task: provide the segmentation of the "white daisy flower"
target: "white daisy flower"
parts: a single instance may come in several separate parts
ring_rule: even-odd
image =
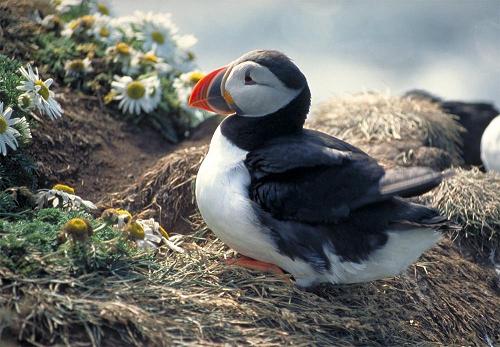
[[[107,53],[111,55],[113,63],[120,63],[122,66],[122,73],[128,73],[133,56],[136,54],[135,50],[131,46],[126,43],[122,42],[118,42],[116,45],[107,49]]]
[[[84,59],[80,59],[68,60],[65,64],[66,75],[72,77],[80,77],[89,73],[93,71],[93,69],[91,66],[91,62],[89,58],[88,57]]]
[[[60,34],[67,37],[77,36],[83,34],[89,34],[94,26],[96,19],[96,17],[92,15],[86,15],[72,20],[66,24],[64,29]]]
[[[74,7],[76,6],[80,6],[82,4],[82,0],[52,0],[51,2],[53,6],[55,6],[56,11],[60,12],[61,13],[65,13],[69,11]]]
[[[25,79],[17,89],[26,92],[32,97],[34,105],[38,110],[40,112],[47,115],[54,120],[62,116],[63,111],[59,103],[54,99],[55,93],[49,89],[54,80],[50,78],[44,81],[40,78],[37,67],[34,72],[29,63],[26,70],[23,66],[19,70]]]
[[[95,0],[97,1],[92,1],[90,4],[90,12],[106,16],[111,16],[114,14],[112,10],[112,5],[110,0]]]
[[[37,208],[40,209],[47,207],[57,207],[64,208],[70,210],[77,210],[83,207],[83,208],[91,210],[98,209],[91,201],[85,200],[75,194],[74,188],[61,184],[57,184],[51,189],[40,189],[35,196],[36,198]]]
[[[131,61],[127,74],[136,74],[140,71],[149,72],[155,72],[161,75],[167,74],[172,71],[172,67],[168,64],[164,62],[163,58],[157,56],[154,51],[150,51],[145,53],[140,52],[134,55]]]
[[[184,249],[179,246],[183,243],[183,239],[182,235],[177,235],[170,237],[164,229],[152,218],[148,219],[140,219],[133,221],[127,225],[127,231],[134,240],[137,246],[137,247],[147,249],[156,249],[163,245],[176,252],[184,253]]]
[[[140,34],[143,41],[143,47],[144,51],[156,50],[155,51],[157,55],[167,59],[173,59],[176,53],[177,47],[177,42],[174,37],[177,33],[178,29],[171,19],[171,13],[155,14],[149,11],[148,13],[136,12],[135,16],[142,19],[139,30],[140,30]]]
[[[115,95],[113,100],[119,100],[119,107],[124,112],[133,113],[139,115],[142,111],[149,113],[155,109],[160,101],[161,97],[160,82],[157,75],[134,80],[131,76],[122,76],[124,77],[115,76],[115,81],[112,82],[112,93]]]
[[[7,146],[15,151],[17,149],[18,145],[17,137],[20,137],[20,133],[13,126],[19,122],[19,118],[11,118],[12,112],[12,108],[8,107],[4,110],[3,107],[3,102],[0,102],[0,151],[5,157],[7,154]]]
[[[97,15],[96,13],[95,18],[95,23],[92,28],[92,35],[98,40],[105,43],[109,44],[113,44],[119,41],[122,37],[122,35],[117,28],[113,25],[113,21],[110,17],[102,15]]]

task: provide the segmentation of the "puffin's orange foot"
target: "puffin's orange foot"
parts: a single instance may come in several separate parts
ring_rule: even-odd
[[[286,283],[290,284],[292,283],[288,275],[279,267],[273,264],[259,261],[242,255],[237,258],[226,259],[225,261],[226,265],[234,265],[246,268],[248,269],[260,271],[274,274]]]

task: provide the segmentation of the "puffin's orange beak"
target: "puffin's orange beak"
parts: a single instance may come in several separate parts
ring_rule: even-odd
[[[231,106],[232,101],[229,94],[222,90],[225,73],[227,72],[228,67],[223,67],[213,71],[197,82],[193,89],[188,102],[189,106],[225,115],[233,114],[235,111]]]

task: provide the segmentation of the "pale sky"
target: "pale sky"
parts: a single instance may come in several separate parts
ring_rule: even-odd
[[[331,97],[359,91],[378,90],[400,93],[415,88],[422,88],[443,97],[455,99],[496,101],[496,105],[500,107],[500,0],[469,0],[411,1],[397,0],[357,1],[231,0],[110,0],[117,15],[129,14],[136,10],[172,13],[173,19],[183,33],[196,35],[198,42],[194,48],[200,70],[209,71],[228,63],[247,51],[260,48],[281,50],[294,60],[307,77],[313,96],[313,103]]]

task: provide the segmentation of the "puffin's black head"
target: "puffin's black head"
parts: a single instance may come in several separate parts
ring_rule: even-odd
[[[280,52],[272,50],[256,50],[245,54],[227,66],[214,71],[198,82],[191,95],[189,102],[190,106],[195,107],[222,114],[237,114],[238,116],[255,118],[273,115],[277,116],[286,113],[289,121],[302,125],[308,113],[310,104],[310,94],[306,78],[299,69],[287,56]]]

